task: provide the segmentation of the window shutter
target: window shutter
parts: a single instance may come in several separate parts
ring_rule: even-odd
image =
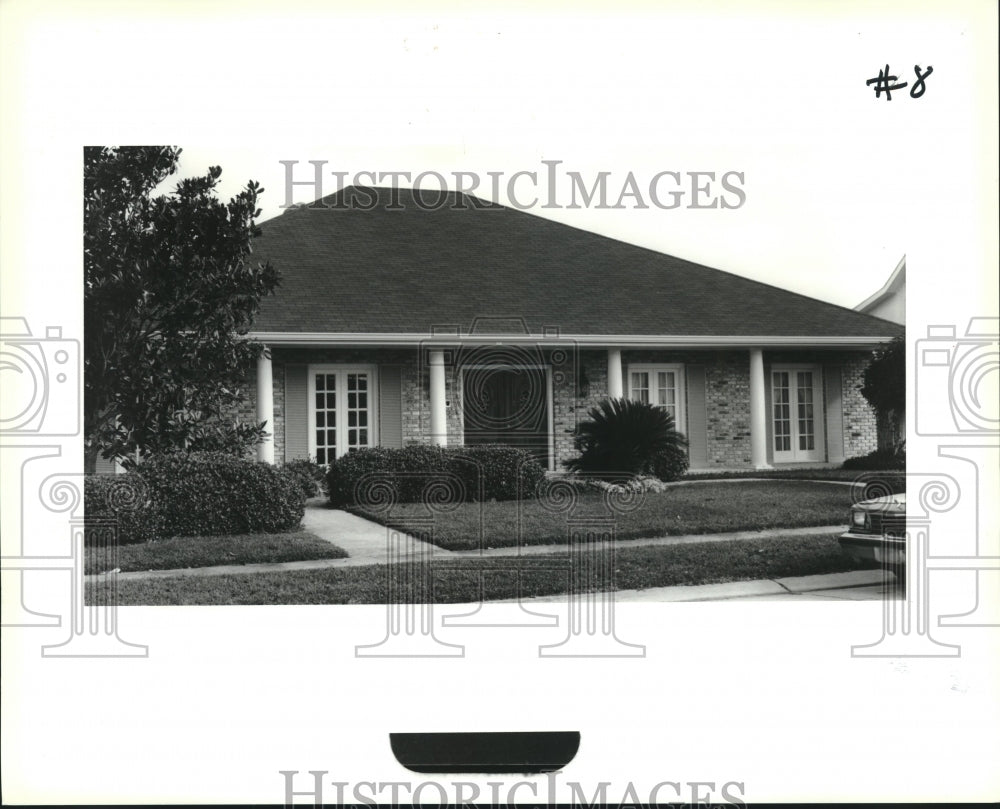
[[[824,365],[825,393],[825,415],[827,438],[827,458],[829,463],[842,463],[845,459],[843,419],[842,384],[842,368],[838,365]]]
[[[707,433],[706,390],[706,380],[705,367],[701,365],[688,365],[686,369],[688,406],[687,411],[687,436],[689,447],[689,461],[691,469],[703,469],[708,467]]]
[[[285,368],[285,461],[308,458],[308,369],[306,365],[289,364]]]
[[[379,442],[381,446],[391,448],[402,448],[403,444],[402,427],[402,405],[401,366],[381,365],[379,369]]]

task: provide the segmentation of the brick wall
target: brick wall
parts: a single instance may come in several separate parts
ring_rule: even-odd
[[[843,396],[845,457],[849,458],[867,454],[877,449],[878,435],[876,414],[860,392],[860,388],[863,383],[863,373],[870,360],[868,354],[846,358],[843,364],[842,391]]]
[[[603,351],[584,351],[566,350],[566,362],[554,363],[553,382],[553,422],[555,461],[555,468],[558,472],[564,469],[564,462],[577,454],[573,444],[573,436],[579,422],[588,418],[588,410],[607,396],[607,353]]]
[[[710,467],[743,467],[751,465],[750,416],[750,388],[749,351],[720,353],[710,362],[706,362],[706,418],[708,437],[708,462]]]

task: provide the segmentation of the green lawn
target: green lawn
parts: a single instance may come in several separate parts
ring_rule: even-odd
[[[616,534],[619,539],[832,525],[847,523],[851,501],[851,487],[833,483],[775,480],[764,482],[712,482],[675,486],[662,493],[647,493],[640,507],[634,511],[616,514]],[[527,500],[519,504],[515,501],[463,504],[451,512],[440,512],[435,515],[433,543],[448,549],[465,550],[487,547],[514,546],[520,534],[523,544],[565,543],[567,539],[567,514],[550,512],[539,501]],[[408,519],[427,514],[422,504],[396,504],[388,517],[356,508],[356,514],[406,529]],[[607,513],[600,493],[588,492],[580,495],[573,515],[584,518]]]
[[[117,566],[122,572],[202,567],[221,565],[279,562],[347,557],[347,552],[307,531],[293,531],[288,533],[235,535],[200,537],[179,537],[160,540],[154,542],[119,546],[118,551]],[[88,547],[85,551],[85,574],[103,573],[114,566],[103,549]]]
[[[747,540],[624,549],[615,554],[615,585],[619,590],[841,572],[863,568],[843,554],[835,536],[814,535],[783,539]],[[116,583],[119,605],[306,604],[375,604],[386,602],[387,576],[396,574],[390,565],[274,573],[125,580]],[[472,558],[434,562],[432,599],[438,603],[465,602],[511,598],[521,596],[558,594],[567,591],[566,554],[546,554],[541,556]],[[108,588],[106,582],[87,584],[87,601],[92,604],[95,588]],[[423,592],[406,601],[423,600]]]

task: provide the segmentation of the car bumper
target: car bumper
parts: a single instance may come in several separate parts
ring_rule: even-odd
[[[906,554],[906,544],[904,539],[867,534],[857,534],[849,531],[839,536],[839,542],[844,552],[854,559],[860,561],[869,561],[888,566],[905,564]]]

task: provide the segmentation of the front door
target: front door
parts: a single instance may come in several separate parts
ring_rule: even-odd
[[[547,374],[544,368],[516,368],[509,366],[478,366],[463,369],[463,398],[464,440],[466,445],[497,443],[524,448],[532,452],[544,467],[548,469],[549,452]]]
[[[777,365],[772,368],[771,376],[773,449],[774,463],[823,461],[825,457],[823,408],[822,403],[822,375],[820,366],[793,366]]]

